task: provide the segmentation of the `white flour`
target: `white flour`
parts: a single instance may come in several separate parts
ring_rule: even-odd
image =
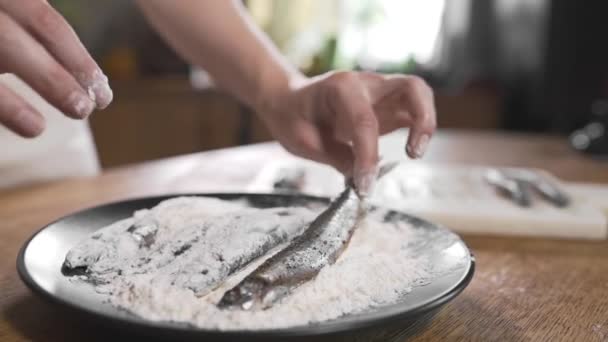
[[[290,295],[269,309],[261,311],[220,310],[216,306],[222,295],[289,240],[300,233],[315,216],[316,212],[305,208],[253,209],[244,202],[229,202],[206,198],[178,198],[163,202],[153,209],[137,212],[134,217],[114,224],[94,234],[70,251],[65,261],[68,267],[88,266],[88,279],[95,283],[97,291],[107,294],[109,302],[146,319],[187,323],[201,327],[231,330],[281,328],[320,322],[394,303],[411,291],[412,287],[422,285],[464,263],[466,259],[464,255],[450,255],[450,265],[439,265],[431,262],[430,257],[442,253],[449,253],[451,246],[460,240],[454,235],[441,231],[416,228],[405,222],[382,223],[383,212],[372,213],[356,231],[348,248],[334,265],[324,268],[315,279],[302,285]],[[255,260],[244,267],[251,258]]]

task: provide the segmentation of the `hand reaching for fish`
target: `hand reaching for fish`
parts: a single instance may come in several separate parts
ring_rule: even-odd
[[[368,72],[334,72],[310,79],[297,80],[288,92],[277,94],[274,102],[264,109],[262,116],[276,139],[290,152],[303,157],[331,165],[347,176],[352,176],[357,190],[364,194],[370,191],[375,178],[378,156],[378,136],[408,126],[410,130],[405,152],[412,158],[418,158],[423,155],[430,138],[435,130],[436,120],[432,91],[423,80],[415,76],[395,75],[384,75]]]

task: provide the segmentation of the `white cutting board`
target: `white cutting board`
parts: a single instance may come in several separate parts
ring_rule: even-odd
[[[608,235],[608,187],[588,184],[565,184],[540,171],[545,176],[550,178],[572,197],[572,203],[566,208],[557,208],[535,196],[532,206],[528,208],[519,207],[509,200],[497,194],[496,190],[485,182],[483,175],[488,167],[451,164],[427,164],[420,162],[407,161],[402,163],[378,183],[371,199],[374,203],[413,214],[444,225],[457,232],[475,234],[532,236],[562,238],[605,239]],[[303,173],[302,193],[323,196],[334,196],[340,192],[343,187],[343,177],[330,167],[299,159],[293,159],[274,162],[265,166],[258,176],[250,185],[248,190],[254,192],[273,192],[273,184],[280,175],[293,174],[299,170]]]

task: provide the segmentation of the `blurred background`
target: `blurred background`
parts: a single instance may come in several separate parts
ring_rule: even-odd
[[[372,70],[382,72],[417,74],[425,78],[435,90],[439,127],[539,132],[566,135],[589,124],[606,121],[608,86],[608,21],[604,19],[608,10],[608,2],[600,0],[577,1],[557,0],[424,0],[246,0],[245,4],[254,18],[292,62],[307,74],[313,75],[336,69]],[[133,2],[118,0],[56,0],[50,2],[63,13],[110,78],[116,99],[108,109],[93,116],[91,126],[102,168],[200,151],[270,140],[270,136],[250,110],[215,88],[204,71],[189,66],[172,51],[147,24]],[[589,140],[575,139],[575,146],[588,147]],[[595,124],[595,134],[603,135],[603,126]],[[235,45],[240,37],[233,37]]]

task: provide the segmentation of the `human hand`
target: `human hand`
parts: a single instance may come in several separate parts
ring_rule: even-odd
[[[359,193],[366,196],[371,190],[376,177],[378,158],[378,136],[403,127],[410,128],[405,150],[411,158],[421,158],[436,127],[436,117],[432,90],[423,80],[415,76],[395,75],[384,75],[367,72],[333,72],[310,79],[300,79],[284,92],[276,92],[262,110],[261,115],[274,137],[291,153],[313,160],[331,165],[346,175],[353,176],[355,184]]]
[[[77,119],[86,118],[95,108],[104,109],[112,100],[113,94],[108,84],[108,80],[84,47],[73,30],[60,14],[44,0],[0,0],[0,73],[14,73],[28,84],[50,103],[70,117]],[[8,88],[0,84],[0,123],[23,137],[33,137],[38,135],[44,130],[45,124],[44,117],[23,99]]]

